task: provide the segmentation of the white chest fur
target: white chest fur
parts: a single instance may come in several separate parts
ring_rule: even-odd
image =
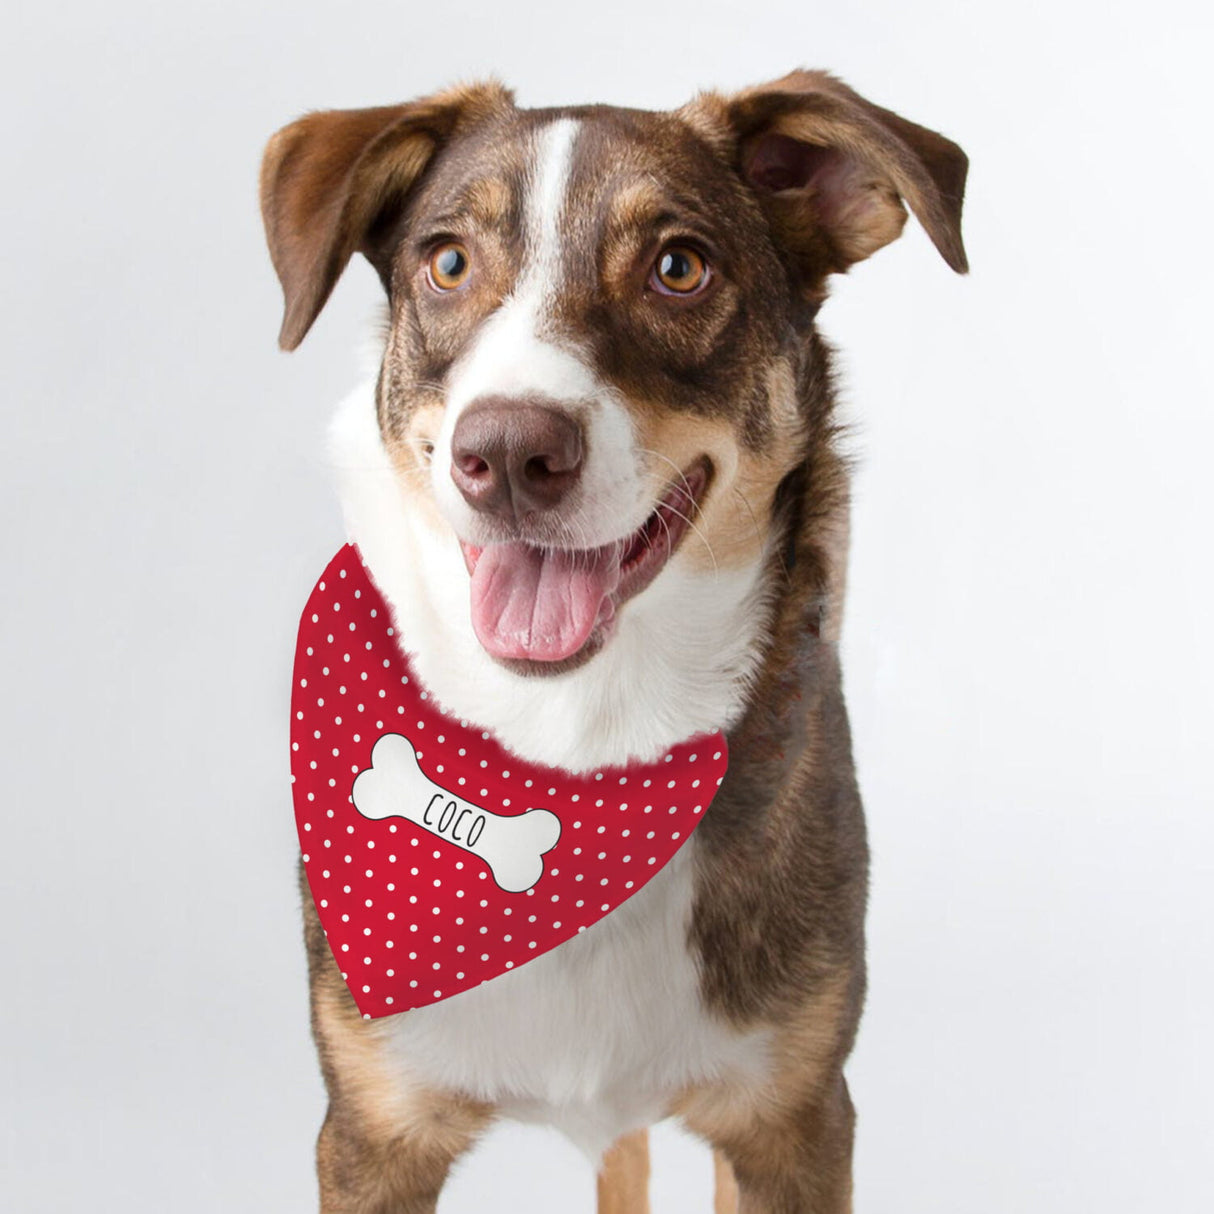
[[[454,998],[405,1014],[392,1027],[388,1046],[405,1082],[414,1080],[462,1091],[495,1103],[508,1117],[554,1125],[594,1159],[621,1133],[663,1118],[674,1095],[690,1084],[726,1075],[755,1082],[765,1071],[766,1042],[762,1034],[739,1035],[708,1016],[700,1005],[696,965],[685,944],[692,889],[693,841],[637,895],[586,932],[512,972]]]

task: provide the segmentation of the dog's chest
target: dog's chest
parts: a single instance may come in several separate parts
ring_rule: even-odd
[[[420,1082],[466,1093],[494,1104],[506,1116],[553,1125],[595,1158],[618,1134],[664,1117],[675,1095],[693,1085],[718,1078],[759,1082],[766,1070],[766,1039],[762,1033],[739,1034],[709,1015],[701,1004],[696,960],[688,948],[686,930],[692,910],[694,839],[643,890],[592,928],[522,967],[451,999],[406,1013],[391,1024],[384,1045],[404,1084]]]

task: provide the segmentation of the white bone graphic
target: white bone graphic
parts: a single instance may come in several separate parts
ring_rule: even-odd
[[[521,892],[533,887],[544,873],[543,855],[554,847],[561,833],[560,819],[548,809],[532,808],[517,816],[497,815],[459,797],[426,776],[418,767],[415,749],[407,737],[396,733],[382,735],[372,749],[371,766],[358,774],[353,785],[352,796],[356,809],[367,818],[403,817],[449,843],[475,854],[487,863],[497,884],[507,892]]]

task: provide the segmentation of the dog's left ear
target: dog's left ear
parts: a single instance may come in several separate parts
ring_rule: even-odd
[[[360,250],[370,258],[386,285],[391,272],[382,240],[436,152],[462,124],[483,119],[512,105],[511,95],[497,83],[460,87],[401,105],[311,113],[275,133],[264,152],[260,182],[261,205],[268,245],[284,293],[285,312],[279,339],[281,348],[291,351],[302,341],[353,254]]]
[[[728,97],[711,94],[699,97],[681,113],[698,128],[710,123],[719,138],[722,125],[732,137],[735,163],[747,184],[756,191],[779,243],[802,263],[810,280],[847,268],[898,237],[906,220],[905,200],[948,265],[960,274],[969,269],[959,227],[968,161],[963,151],[947,138],[871,103],[825,72],[796,71],[781,79]]]

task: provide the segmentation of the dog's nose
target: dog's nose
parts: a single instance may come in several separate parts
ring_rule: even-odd
[[[582,428],[572,416],[556,408],[525,401],[489,397],[471,404],[458,419],[452,438],[452,478],[465,500],[476,510],[512,521],[556,507],[577,484],[583,462]]]

